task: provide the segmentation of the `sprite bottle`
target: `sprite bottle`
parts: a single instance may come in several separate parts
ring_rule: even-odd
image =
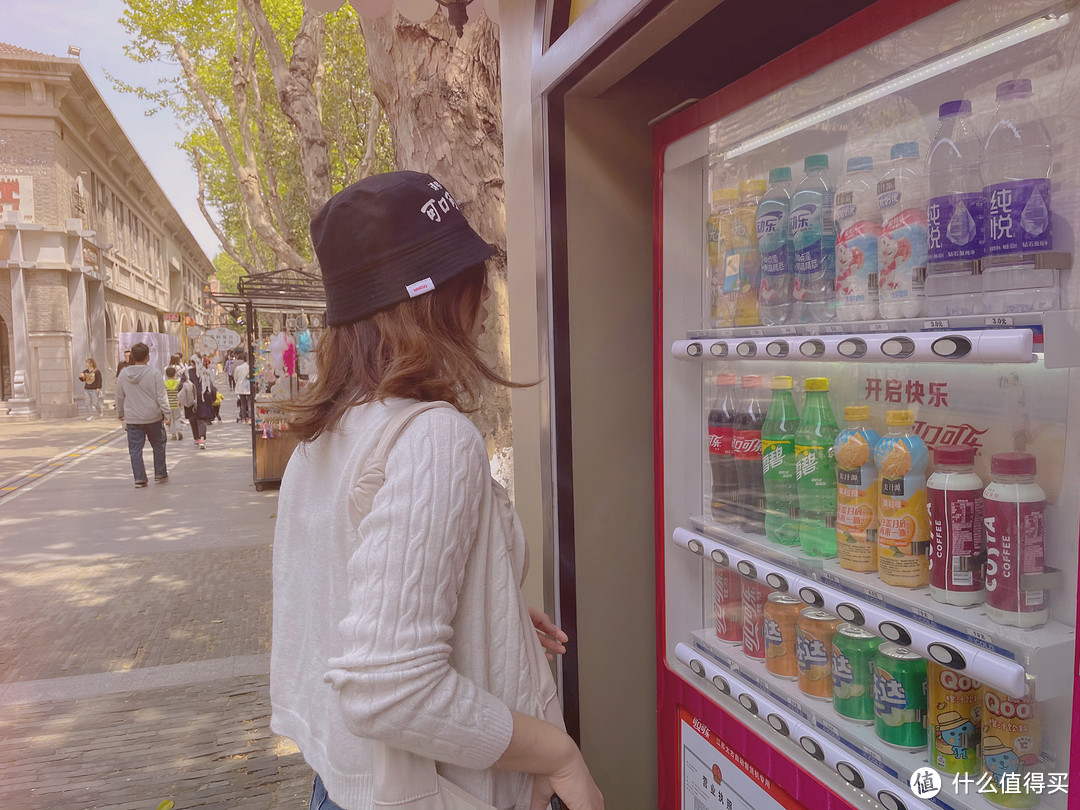
[[[795,435],[796,473],[800,518],[800,541],[803,551],[809,555],[820,557],[837,557],[836,520],[837,486],[834,444],[837,434],[837,424],[828,401],[828,378],[809,378],[805,381],[806,399],[799,427]]]
[[[799,541],[799,498],[796,480],[795,435],[799,425],[799,417],[792,394],[793,382],[791,376],[777,376],[772,378],[770,386],[772,391],[770,404],[762,430],[762,459],[766,505],[765,533],[770,541],[786,545],[796,545]]]

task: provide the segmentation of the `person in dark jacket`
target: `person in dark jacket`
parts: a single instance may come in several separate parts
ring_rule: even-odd
[[[214,419],[214,403],[217,393],[217,389],[213,382],[211,372],[207,369],[199,369],[197,361],[193,359],[190,363],[185,376],[194,388],[195,402],[193,406],[184,408],[191,427],[194,442],[201,449],[205,449],[206,425]]]

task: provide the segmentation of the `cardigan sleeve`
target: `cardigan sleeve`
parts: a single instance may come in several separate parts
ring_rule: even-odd
[[[509,745],[514,723],[507,705],[458,672],[450,664],[452,628],[466,565],[477,531],[482,493],[490,486],[486,453],[477,430],[461,414],[440,410],[419,415],[395,443],[387,461],[386,479],[357,532],[357,546],[348,563],[349,613],[337,624],[344,654],[331,660],[325,678],[337,691],[347,727],[355,734],[443,762],[474,769],[489,769]],[[494,617],[467,617],[488,622]]]

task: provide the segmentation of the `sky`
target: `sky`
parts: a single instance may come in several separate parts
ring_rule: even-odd
[[[0,0],[5,25],[0,33],[0,41],[55,56],[66,56],[70,44],[81,47],[79,58],[85,70],[158,183],[210,259],[220,252],[218,241],[198,209],[196,177],[186,155],[175,144],[181,137],[179,125],[169,113],[161,112],[151,117],[144,115],[149,105],[135,96],[116,92],[105,71],[128,84],[154,87],[158,77],[172,74],[170,66],[141,65],[127,57],[123,49],[129,37],[118,21],[124,12],[124,0]]]

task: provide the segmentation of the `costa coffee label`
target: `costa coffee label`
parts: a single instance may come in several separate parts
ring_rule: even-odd
[[[761,430],[752,431],[738,430],[734,432],[732,451],[737,460],[761,460],[762,453]]]
[[[732,451],[734,432],[733,428],[729,427],[709,427],[709,453],[715,455],[731,455]]]
[[[1045,524],[1046,501],[1028,502],[1003,502],[987,498],[984,502],[984,525],[987,554],[986,567],[986,580],[987,604],[1000,610],[1014,612],[1036,612],[1045,609],[1043,589],[1027,591],[1021,589],[1021,575],[1044,572]]]
[[[983,545],[983,505],[982,490],[945,490],[928,487],[930,523],[930,550],[929,559],[930,583],[934,586],[948,591],[973,592],[982,590],[984,583],[982,559]]]

